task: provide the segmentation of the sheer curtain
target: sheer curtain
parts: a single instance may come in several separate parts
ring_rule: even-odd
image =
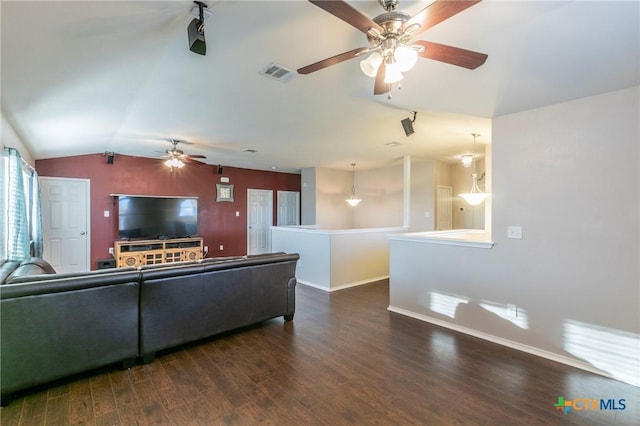
[[[42,238],[40,208],[40,198],[37,173],[28,166],[23,166],[23,161],[18,151],[13,148],[4,148],[2,154],[2,171],[3,182],[0,200],[3,239],[0,243],[0,258],[11,260],[23,260],[31,256],[42,257]]]

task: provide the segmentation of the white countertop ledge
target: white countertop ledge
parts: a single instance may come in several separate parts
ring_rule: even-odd
[[[436,231],[409,233],[389,236],[387,239],[397,241],[407,241],[434,244],[491,249],[496,243],[490,240],[490,234],[483,230],[471,229],[461,229],[457,230]]]

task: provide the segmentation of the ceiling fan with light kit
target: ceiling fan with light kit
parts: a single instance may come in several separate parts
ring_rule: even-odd
[[[202,155],[189,155],[185,154],[182,150],[177,148],[178,143],[187,144],[187,142],[179,140],[173,139],[169,139],[169,141],[172,145],[172,149],[167,149],[163,158],[167,158],[165,164],[172,170],[175,168],[180,168],[184,167],[187,162],[201,163],[193,159],[206,159],[206,156]]]
[[[300,74],[308,74],[356,57],[369,54],[360,64],[362,70],[368,77],[375,77],[374,95],[385,94],[391,90],[391,85],[403,79],[402,73],[411,69],[419,57],[438,61],[473,70],[485,63],[488,56],[485,54],[437,43],[420,40],[410,41],[414,36],[446,20],[481,1],[479,0],[436,0],[412,17],[407,13],[396,10],[399,0],[378,0],[386,12],[370,19],[342,0],[308,0],[313,4],[360,30],[366,35],[371,47],[357,48],[303,67],[296,71]]]

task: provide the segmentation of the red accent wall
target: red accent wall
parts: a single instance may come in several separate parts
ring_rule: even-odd
[[[111,257],[108,251],[118,237],[117,202],[109,194],[151,195],[160,196],[185,196],[198,197],[198,235],[204,238],[204,244],[209,246],[209,256],[246,255],[247,228],[247,189],[270,189],[274,191],[274,225],[277,218],[277,191],[301,191],[301,175],[228,167],[224,166],[223,175],[217,175],[217,167],[197,163],[172,171],[164,165],[162,160],[120,155],[116,155],[114,164],[109,165],[102,154],[87,155],[41,160],[36,161],[36,170],[40,176],[90,179],[91,198],[91,268],[95,270],[97,260]],[[234,202],[216,202],[216,183],[220,183],[220,176],[229,177],[229,184],[234,184]],[[110,217],[104,218],[104,210],[110,211]],[[224,251],[219,251],[219,245],[224,245]]]

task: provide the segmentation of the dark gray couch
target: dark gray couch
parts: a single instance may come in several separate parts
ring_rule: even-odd
[[[0,385],[3,405],[9,402],[14,392],[78,373],[117,363],[125,367],[132,366],[136,359],[151,363],[157,351],[279,316],[292,321],[295,310],[295,268],[299,255],[276,253],[242,258],[208,259],[190,263],[148,267],[104,270],[75,274],[57,274],[43,261],[34,259],[20,263],[0,262],[0,333]]]
[[[295,268],[300,255],[278,253],[224,261],[206,261],[174,267],[142,269],[142,281],[140,296],[140,354],[145,362],[151,361],[157,351],[279,316],[283,316],[288,321],[292,320],[295,310]]]
[[[13,392],[78,373],[121,361],[125,365],[133,365],[138,354],[137,345],[139,336],[138,319],[139,283],[139,272],[134,270],[104,273],[28,275],[37,272],[39,266],[33,262],[25,262],[6,277],[0,289],[0,381],[2,406],[8,403]]]

